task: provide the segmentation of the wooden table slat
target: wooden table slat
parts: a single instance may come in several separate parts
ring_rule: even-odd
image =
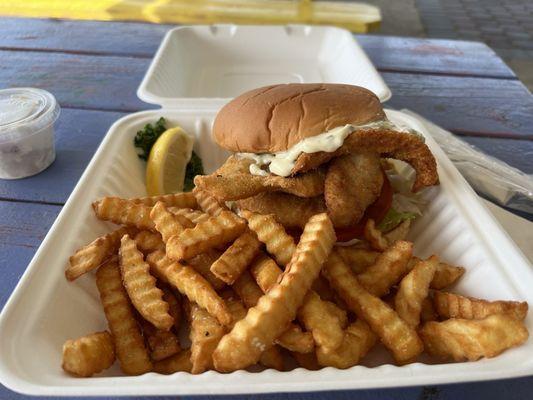
[[[469,135],[516,137],[532,137],[533,98],[520,81],[485,78],[470,78],[451,76],[437,76],[387,72],[382,74],[394,94],[387,105],[394,107],[408,107],[450,130]],[[136,95],[136,89],[145,74],[150,60],[130,57],[75,55],[71,54],[10,51],[0,51],[0,87],[34,86],[49,90],[55,95],[62,106],[71,108],[94,109],[129,112],[155,107],[139,100]]]
[[[17,49],[75,52],[143,57],[152,58],[165,32],[174,25],[157,25],[142,23],[54,20],[5,18],[0,20],[0,48],[6,49],[10,48]],[[493,77],[513,79],[516,74],[485,44],[476,42],[411,38],[371,35],[355,35],[378,69],[384,70],[457,75]],[[69,38],[64,38],[67,31]]]

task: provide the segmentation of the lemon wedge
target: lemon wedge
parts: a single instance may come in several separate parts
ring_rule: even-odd
[[[175,127],[167,130],[157,139],[150,152],[147,164],[146,175],[146,188],[149,196],[153,196],[179,192],[183,190],[186,167],[191,157],[194,141],[193,137],[188,134],[180,127]]]

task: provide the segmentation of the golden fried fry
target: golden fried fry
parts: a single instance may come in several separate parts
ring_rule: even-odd
[[[395,297],[395,309],[398,314],[406,323],[415,329],[419,324],[423,301],[427,298],[429,291],[429,286],[432,280],[439,261],[436,256],[432,256],[428,260],[418,262],[410,272],[400,281],[399,289]]]
[[[159,361],[172,356],[180,352],[181,350],[178,338],[173,332],[159,329],[155,327],[150,323],[144,319],[140,319],[143,335],[150,350],[150,356],[153,361]]]
[[[222,338],[213,355],[215,367],[218,371],[227,372],[253,365],[258,361],[262,352],[273,345],[274,340],[286,329],[290,321],[294,319],[296,313],[312,283],[319,273],[322,265],[327,258],[335,241],[335,233],[331,222],[326,214],[320,214],[311,218],[305,228],[290,264],[282,276],[281,282],[260,298],[258,304],[249,310],[246,317],[235,325],[231,332]]]
[[[321,299],[326,300],[329,302],[336,302],[336,294],[333,290],[329,285],[329,284],[325,278],[320,275],[315,281],[312,286],[312,290],[313,290],[319,295]]]
[[[134,236],[134,240],[137,247],[143,254],[147,254],[157,250],[165,250],[165,245],[160,234],[156,232],[153,232],[144,230],[139,232]]]
[[[336,251],[350,268],[351,268],[354,273],[359,274],[365,271],[365,270],[376,262],[376,260],[380,253],[376,251],[366,249],[354,246],[336,246]]]
[[[349,325],[344,334],[344,338],[340,347],[332,351],[327,351],[326,349],[319,347],[316,353],[318,364],[322,366],[328,366],[343,369],[349,368],[360,363],[360,361],[376,343],[377,338],[368,325],[368,324],[361,320],[357,320],[356,322]]]
[[[392,158],[404,161],[411,165],[416,173],[416,178],[412,188],[413,193],[419,190],[426,186],[431,186],[438,183],[438,177],[436,161],[430,150],[424,142],[418,136],[403,132],[380,128],[362,129],[352,133],[346,139],[341,147],[334,152],[321,152],[309,154],[303,153],[299,156],[294,167],[291,172],[292,174],[309,171],[326,162],[336,157],[357,152],[364,148],[367,151],[378,153],[383,157]]]
[[[178,372],[191,372],[192,368],[192,364],[190,360],[191,356],[191,352],[189,348],[173,356],[163,360],[155,362],[153,366],[153,371],[157,373],[169,375]]]
[[[242,211],[242,215],[248,222],[249,228],[256,233],[258,239],[265,244],[267,250],[281,266],[286,266],[290,260],[296,248],[293,238],[285,232],[285,230],[281,224],[277,222],[273,215],[263,215],[247,211]]]
[[[312,334],[316,344],[328,350],[333,350],[340,346],[344,337],[343,326],[346,322],[346,313],[334,304],[323,300],[314,291],[310,290],[306,295],[302,305],[299,309],[297,315],[299,320]],[[254,277],[262,291],[266,293],[276,285],[283,272],[272,259],[266,256],[260,256],[253,264],[250,268],[250,272]]]
[[[222,167],[214,173],[210,175],[197,176],[194,181],[196,186],[200,189],[208,192],[220,201],[224,201],[237,200],[253,196],[260,193],[268,191],[280,191],[292,194],[301,197],[312,197],[321,195],[324,190],[324,183],[325,175],[323,169],[317,169],[305,174],[299,176],[286,178],[272,174],[265,176],[252,175],[249,170],[250,160],[240,159],[233,156],[226,161],[226,164],[233,164],[228,168]],[[238,167],[234,167],[235,164],[242,164]]]
[[[197,255],[213,248],[227,243],[237,238],[246,228],[245,221],[229,211],[223,211],[217,216],[213,217],[206,221],[197,225],[193,228],[186,229],[180,234],[172,237],[168,240],[166,248],[168,257],[177,260],[189,259]]]
[[[76,253],[69,258],[69,266],[65,272],[67,280],[72,281],[84,274],[98,267],[117,252],[120,245],[120,240],[124,234],[128,233],[132,234],[136,231],[131,228],[121,228],[106,235],[102,236],[80,249],[76,251]]]
[[[412,361],[423,349],[422,342],[414,330],[408,325],[385,303],[377,297],[365,290],[351,270],[334,250],[324,266],[323,272],[333,289],[337,291],[352,311],[360,318],[367,322],[371,328],[380,338],[383,343],[392,353],[396,361],[401,364]]]
[[[261,246],[261,242],[257,238],[255,234],[249,231],[247,231],[236,239],[230,247],[211,265],[210,269],[212,273],[227,284],[232,284],[247,267],[259,251]]]
[[[296,361],[299,366],[304,368],[308,370],[314,371],[318,370],[322,368],[318,363],[317,359],[316,354],[315,352],[311,352],[303,354],[304,353],[293,352],[292,354]]]
[[[173,207],[195,209],[199,206],[198,205],[195,196],[190,192],[182,192],[184,193],[179,193],[156,196],[137,198],[129,199],[130,202],[134,203],[143,204],[150,207],[154,206],[158,202],[162,202],[167,207]]]
[[[160,287],[163,292],[163,300],[168,303],[169,307],[169,313],[173,319],[174,323],[174,329],[176,333],[179,332],[181,322],[182,312],[180,301],[177,295],[165,284],[160,284]]]
[[[219,202],[212,196],[207,192],[195,187],[193,190],[193,193],[196,199],[198,204],[203,211],[213,216],[218,216],[221,212],[229,210],[226,206]]]
[[[238,200],[236,203],[241,210],[246,210],[264,215],[273,214],[278,222],[287,228],[303,228],[308,220],[314,215],[320,213],[325,212],[326,208],[323,196],[308,198],[301,198],[293,195],[282,193],[263,193],[246,199]]]
[[[433,304],[437,313],[440,317],[445,319],[452,318],[475,319],[482,319],[490,315],[497,314],[505,314],[520,320],[525,319],[528,311],[528,306],[527,302],[508,301],[489,301],[472,297],[467,297],[446,292],[435,291],[433,295]]]
[[[438,266],[433,279],[431,283],[431,288],[434,289],[440,290],[452,285],[464,274],[465,270],[463,267],[454,266],[441,262]]]
[[[187,228],[192,228],[196,225],[187,218],[178,214],[174,214],[169,211],[162,202],[158,202],[151,208],[150,217],[155,225],[155,229],[161,234],[163,242],[167,243],[167,242],[171,236],[178,235]]]
[[[362,217],[367,207],[375,201],[380,194],[384,179],[378,153],[353,153],[333,159],[329,165],[325,181],[324,196],[329,216],[336,227],[349,227],[355,225]]]
[[[313,351],[314,347],[314,341],[311,333],[302,331],[301,327],[295,324],[289,324],[287,329],[275,340],[275,342],[289,351],[301,353],[308,353]],[[251,308],[255,306],[264,293],[247,270],[234,282],[233,288],[241,300],[243,301],[247,308]]]
[[[433,321],[437,320],[437,315],[435,310],[433,306],[433,302],[429,296],[427,298],[423,300],[422,305],[421,313],[420,314],[420,318],[421,322],[426,322]]]
[[[213,368],[213,363],[212,354],[223,335],[226,333],[224,327],[211,315],[204,309],[195,303],[188,303],[186,311],[190,323],[191,357],[192,366],[191,373],[198,374]]]
[[[259,360],[259,363],[268,368],[273,368],[279,370],[284,370],[283,358],[277,346],[273,346],[263,352]],[[229,310],[232,315],[232,329],[236,322],[242,319],[246,316],[247,310],[240,300],[236,299],[231,291],[222,294],[222,296],[225,300]]]
[[[115,355],[112,337],[107,331],[93,333],[76,339],[66,341],[63,346],[62,368],[67,372],[82,377],[88,377],[98,373],[110,367],[115,362]]]
[[[344,336],[343,328],[347,321],[346,313],[333,303],[322,300],[314,291],[309,290],[304,299],[304,302],[298,311],[298,318],[303,324],[307,330],[311,332],[318,349],[322,349],[327,352],[333,351],[341,346]]]
[[[157,251],[148,255],[146,260],[150,266],[151,272],[160,279],[168,283],[177,288],[179,292],[186,296],[190,301],[195,303],[204,308],[222,324],[228,326],[231,322],[231,316],[224,302],[218,295],[213,288],[200,274],[190,267],[173,261],[167,257],[163,251]]]
[[[134,241],[126,234],[121,240],[121,244],[119,252],[120,268],[123,282],[127,292],[134,306],[144,319],[150,322],[158,329],[168,331],[172,326],[174,322],[168,311],[170,306],[163,299],[163,292],[156,285],[156,280],[150,273],[150,266],[144,261],[142,253],[137,249]]]
[[[210,218],[210,214],[204,212],[199,210],[195,210],[186,208],[182,208],[168,207],[167,210],[176,215],[180,215],[185,217],[189,220],[196,224],[203,222]]]
[[[498,355],[507,349],[517,346],[525,342],[528,337],[528,331],[523,322],[504,314],[495,314],[479,320],[451,319],[441,322],[428,322],[421,328],[420,333],[424,343],[425,349],[430,355],[447,360],[463,361],[465,360],[474,361],[484,357],[490,358]]]
[[[142,230],[154,230],[155,228],[150,216],[151,207],[138,203],[134,203],[128,200],[122,199],[115,197],[106,197],[98,201],[93,202],[92,206],[96,215],[99,219],[131,227],[135,227]]]
[[[369,267],[362,273],[357,276],[359,283],[369,292],[377,297],[381,297],[388,293],[389,289],[401,279],[409,270],[408,264],[411,257],[413,244],[410,242],[398,241],[383,253],[378,256],[375,263]]]
[[[379,251],[385,251],[389,245],[388,241],[380,230],[376,227],[373,219],[369,219],[366,224],[364,230],[364,236],[372,248]]]
[[[412,220],[408,219],[401,223],[396,227],[390,231],[384,234],[385,239],[386,239],[389,244],[392,244],[397,241],[401,240],[405,240],[409,232],[409,230],[411,225],[411,221]]]
[[[215,290],[219,290],[226,286],[225,282],[220,279],[210,270],[211,266],[222,254],[219,250],[211,249],[188,260],[187,263],[203,276],[213,287]]]
[[[152,365],[140,331],[127,293],[122,283],[119,267],[116,261],[112,261],[100,266],[96,273],[96,282],[105,314],[113,339],[115,351],[123,372],[129,375],[139,375],[148,372],[152,369]]]

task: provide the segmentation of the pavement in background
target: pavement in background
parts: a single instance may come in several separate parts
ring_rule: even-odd
[[[459,39],[485,42],[499,54],[515,72],[524,84],[533,92],[533,0],[363,0],[381,8],[383,16],[382,28],[379,33],[391,35]]]

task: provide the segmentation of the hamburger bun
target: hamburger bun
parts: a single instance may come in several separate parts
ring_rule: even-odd
[[[222,147],[233,152],[266,153],[285,151],[305,138],[315,136],[334,128],[348,124],[361,125],[386,118],[379,100],[371,91],[361,87],[342,84],[283,84],[267,86],[249,91],[233,99],[220,110],[214,122],[213,131],[214,140]]]

